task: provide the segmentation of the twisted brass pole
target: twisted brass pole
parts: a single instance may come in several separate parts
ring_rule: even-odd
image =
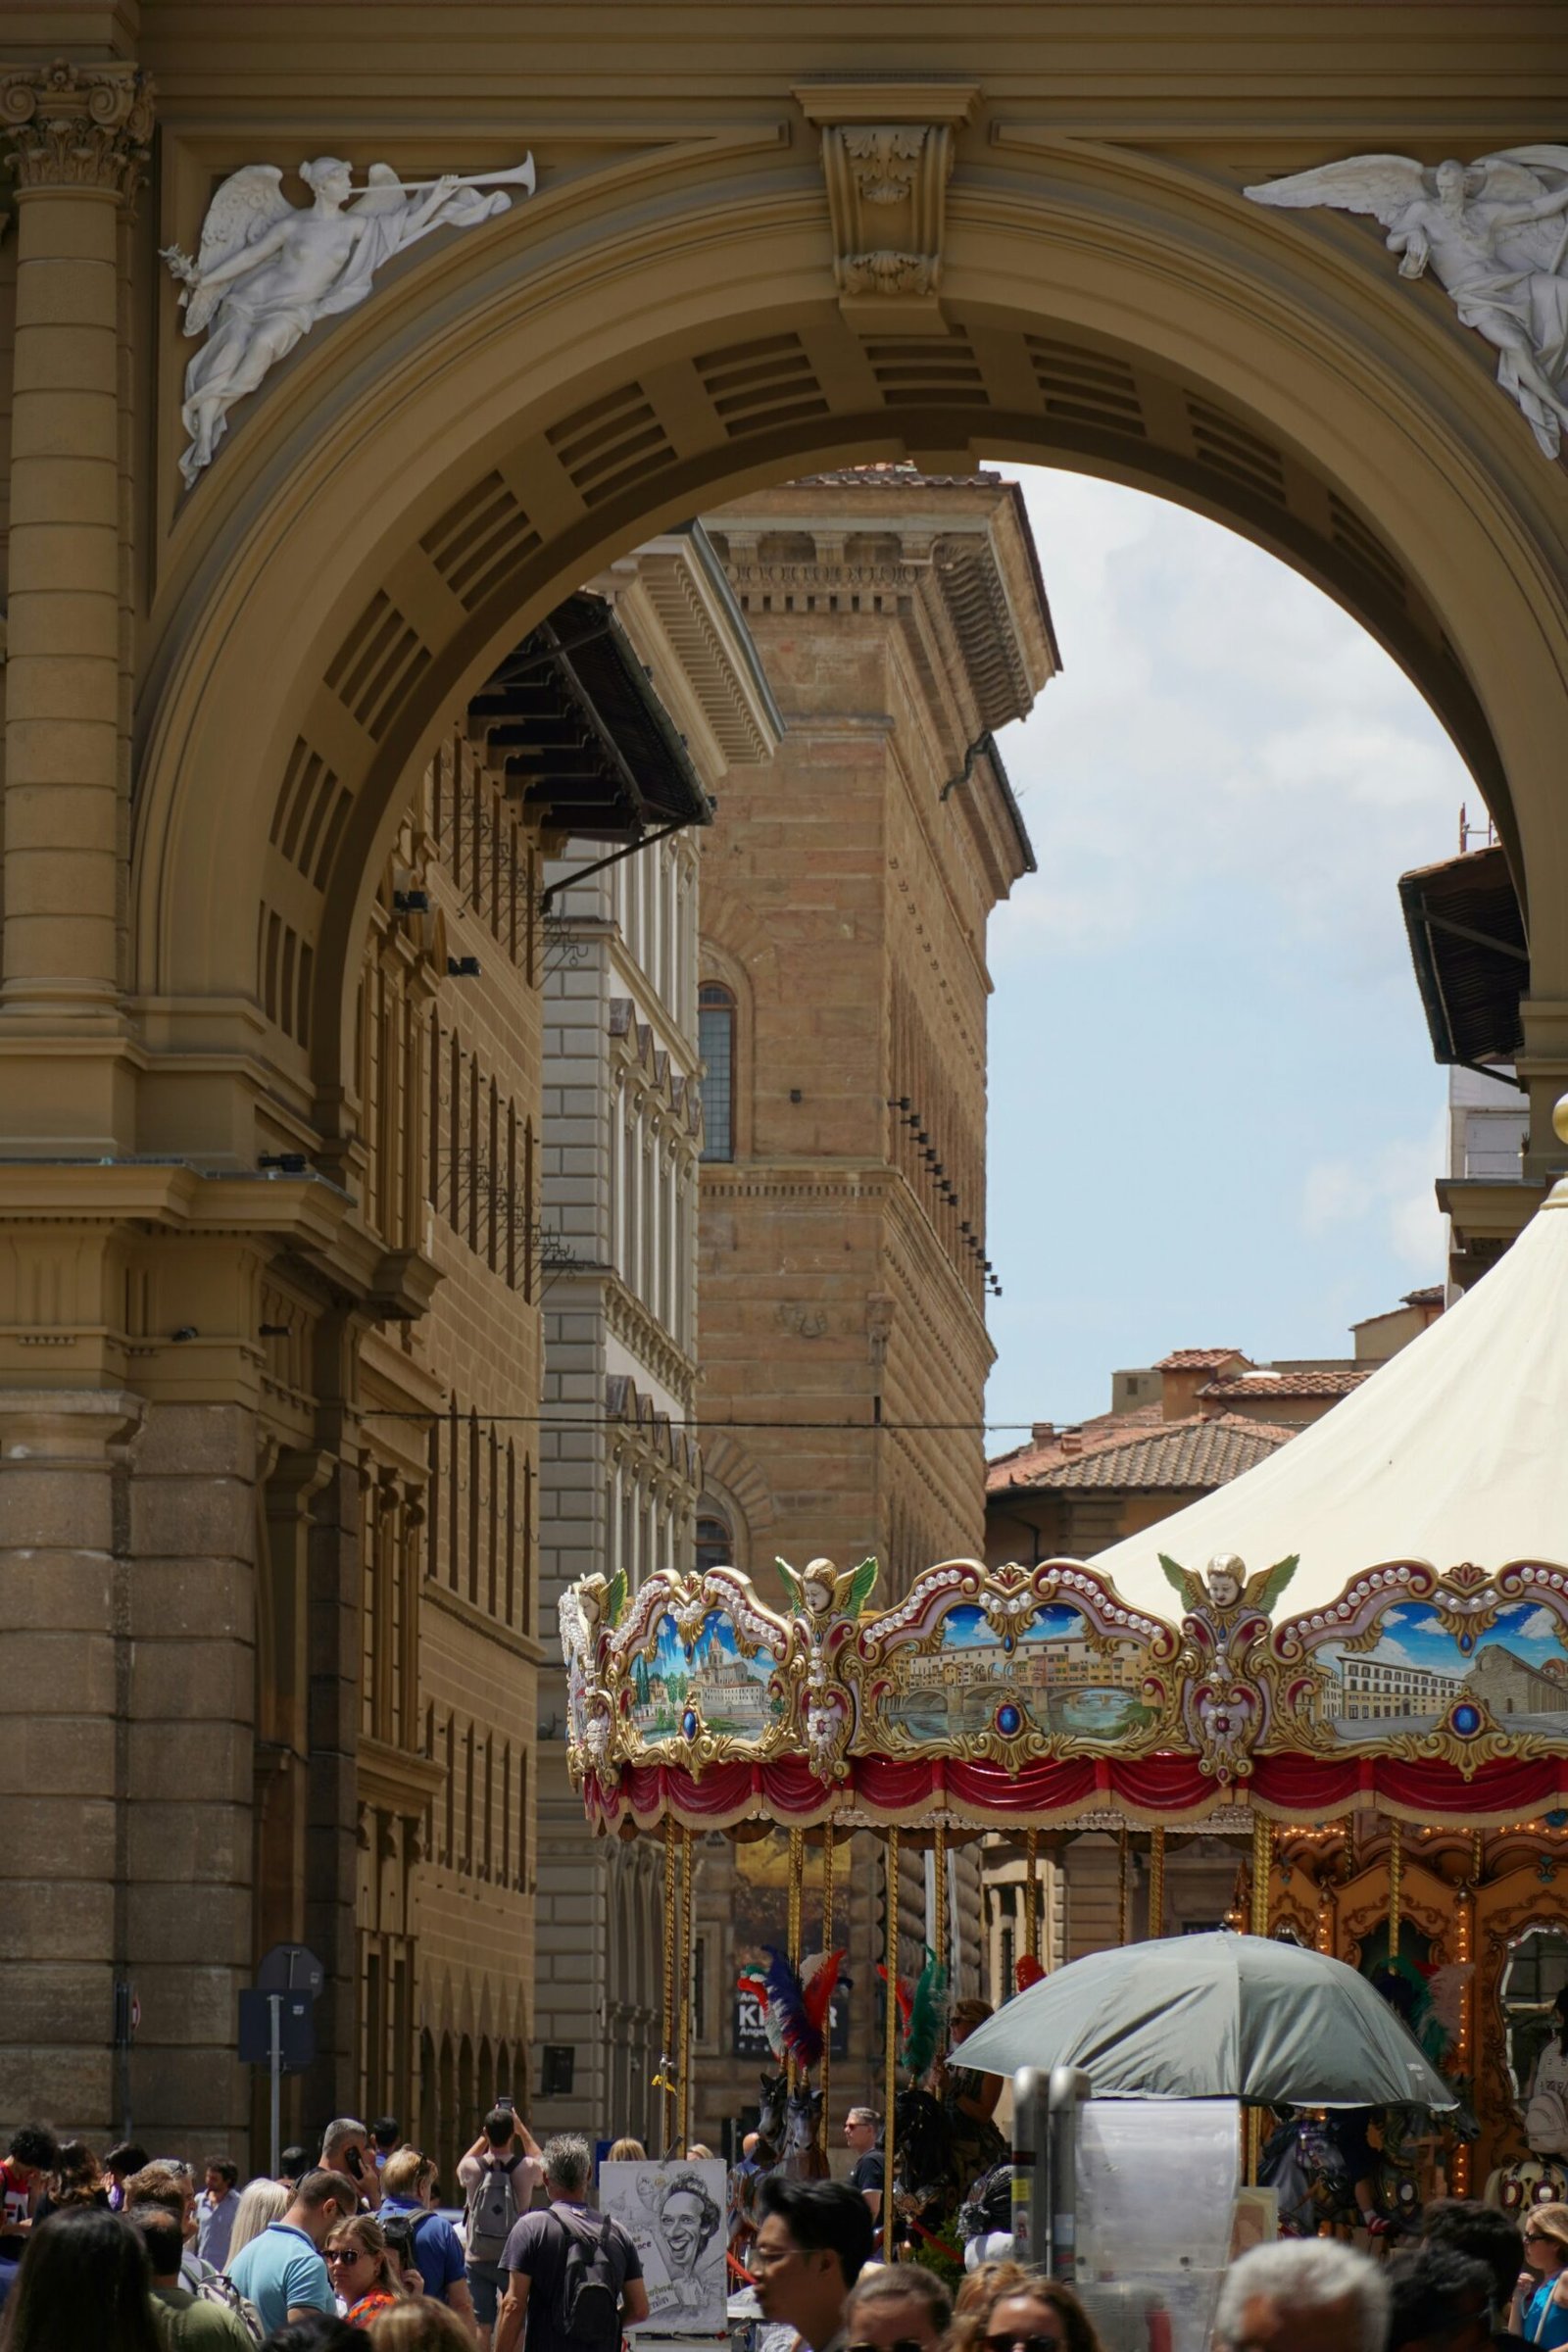
[[[675,2041],[678,1897],[677,1892],[677,1825],[672,1815],[666,1814],[664,1825],[663,1947],[663,2011],[661,2070],[663,2081],[663,2139],[666,2152],[672,2147],[676,2123]]]
[[[693,1950],[693,1835],[689,1826],[682,1829],[682,1936],[680,1971],[678,2136],[682,2155],[691,2140],[691,2032]]]
[[[899,1829],[891,1824],[886,1831],[885,1866],[886,1876],[886,1921],[884,1961],[886,1973],[884,2074],[884,2180],[882,2209],[884,2261],[891,2263],[898,2260],[894,2217],[895,2118],[897,2085],[899,1922]]]
[[[821,1950],[825,1967],[833,1947],[834,1910],[834,1843],[831,1819],[823,1823],[822,1900]],[[832,2124],[829,2102],[831,2063],[832,2004],[831,1999],[823,2023],[823,2042],[819,2076],[825,2132],[831,2135]]]

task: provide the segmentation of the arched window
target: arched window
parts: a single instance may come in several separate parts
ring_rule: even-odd
[[[701,1086],[704,1117],[703,1159],[726,1162],[734,1158],[734,1078],[736,1001],[732,991],[718,982],[704,982],[699,989],[699,1051],[707,1070]]]
[[[702,1515],[698,1518],[696,1530],[696,1566],[700,1577],[711,1567],[733,1564],[733,1538],[727,1523],[718,1516]]]

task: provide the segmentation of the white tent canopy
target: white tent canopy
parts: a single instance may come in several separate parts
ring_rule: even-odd
[[[1509,1250],[1458,1302],[1319,1421],[1239,1479],[1095,1557],[1129,1602],[1169,1619],[1179,1605],[1159,1564],[1159,1552],[1197,1571],[1218,1552],[1239,1552],[1250,1572],[1298,1552],[1300,1567],[1273,1612],[1277,1621],[1333,1600],[1365,1568],[1400,1558],[1424,1561],[1443,1571],[1467,1561],[1492,1572],[1518,1558],[1568,1565],[1568,1187],[1561,1181]]]

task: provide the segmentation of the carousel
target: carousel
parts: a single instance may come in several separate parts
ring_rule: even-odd
[[[802,2141],[815,2134],[830,2058],[822,2025],[834,1962],[835,1874],[854,1833],[879,1841],[886,1923],[900,1920],[900,1870],[935,1850],[926,2010],[939,2005],[949,1948],[947,1846],[1007,1839],[1024,1861],[1029,1978],[1040,1964],[1040,1860],[1091,1826],[1144,1858],[1152,1933],[1163,1922],[1168,1840],[1203,1829],[1237,1838],[1237,1926],[1330,1952],[1379,1981],[1461,2101],[1441,2150],[1441,2185],[1507,2205],[1568,2193],[1568,2055],[1555,1996],[1568,1987],[1568,1182],[1561,1183],[1497,1266],[1334,1411],[1234,1484],[1096,1558],[995,1567],[951,1558],[886,1596],[875,1564],[785,1566],[768,1595],[735,1568],[655,1576],[638,1592],[595,1576],[562,1602],[571,1767],[598,1834],[661,1838],[666,1860],[663,2083],[670,2142],[690,2132],[693,1839],[788,1834],[791,1936],[767,1986]],[[913,1988],[882,2005],[889,2179],[915,2187],[898,2142],[921,2132]],[[801,1893],[814,1876],[823,1920],[820,1952],[800,1949]],[[899,1984],[896,1924],[883,1967]]]

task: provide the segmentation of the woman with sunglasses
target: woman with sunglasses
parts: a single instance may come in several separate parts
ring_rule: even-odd
[[[913,2263],[862,2270],[845,2307],[844,2330],[847,2341],[846,2352],[941,2352],[952,2318],[952,2301],[945,2283],[931,2272]]]
[[[1515,2291],[1509,2327],[1531,2343],[1545,2347],[1547,2352],[1568,2344],[1568,2204],[1550,2203],[1527,2209],[1521,2217],[1526,2266]]]
[[[1032,2277],[1025,2285],[1005,2284],[980,2317],[971,2340],[972,2352],[1103,2352],[1102,2344],[1076,2294],[1069,2287],[1050,2279]]]
[[[351,2328],[368,2328],[380,2313],[391,2308],[408,2293],[402,2273],[379,2223],[368,2216],[357,2216],[341,2222],[333,2229],[323,2253],[333,2287],[344,2306],[344,2316]]]

